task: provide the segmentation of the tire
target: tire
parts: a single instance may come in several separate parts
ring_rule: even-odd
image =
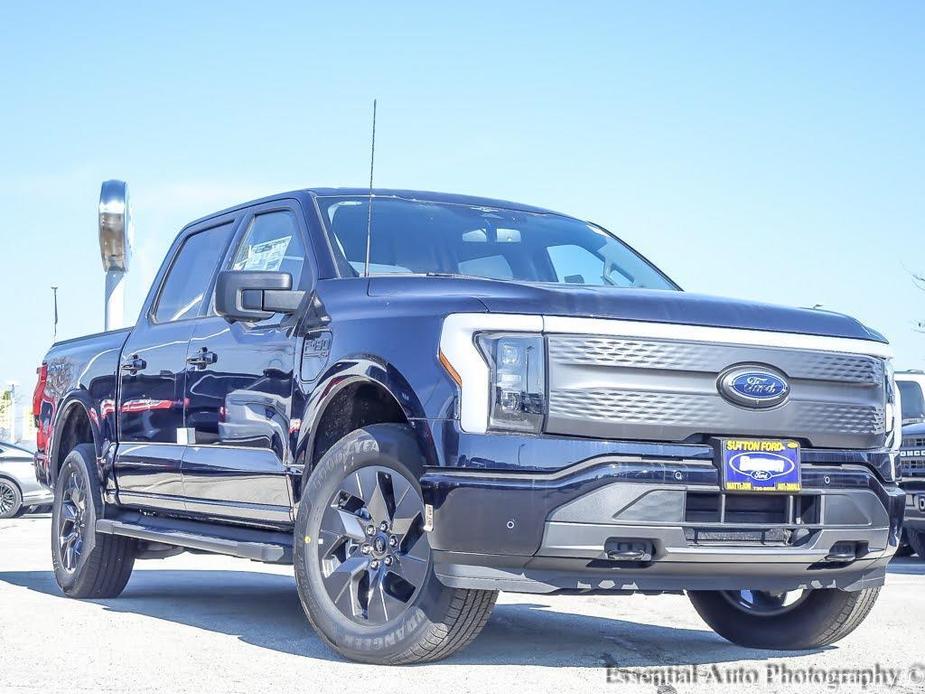
[[[435,576],[423,523],[423,504],[418,480],[424,466],[421,453],[409,426],[379,423],[350,433],[326,452],[308,478],[298,510],[294,547],[295,574],[301,603],[312,626],[329,646],[349,660],[379,664],[408,664],[444,659],[468,645],[486,624],[497,597],[498,591],[446,588]]]
[[[925,531],[909,529],[907,529],[906,532],[908,543],[911,549],[917,555],[919,559],[925,561]]]
[[[900,542],[894,557],[906,557],[911,556],[914,552],[908,541],[907,530],[903,529]]]
[[[103,516],[102,494],[96,468],[94,447],[89,444],[80,444],[64,460],[55,482],[51,529],[52,560],[56,581],[66,596],[77,598],[99,599],[116,597],[122,592],[132,572],[135,555],[135,541],[130,538],[95,533],[96,520]]]
[[[23,511],[21,491],[16,483],[7,478],[0,478],[0,519],[10,519],[15,518],[21,515]]]
[[[802,597],[795,605],[766,613],[737,605],[735,596],[740,594],[730,591],[690,591],[688,595],[694,607],[703,620],[719,635],[737,645],[752,648],[780,650],[805,650],[818,648],[837,642],[852,632],[866,618],[877,599],[880,587],[851,592],[835,589],[805,590]],[[772,595],[758,592],[742,591],[743,595]]]

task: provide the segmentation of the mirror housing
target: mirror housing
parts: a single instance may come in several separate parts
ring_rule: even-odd
[[[287,272],[226,270],[219,273],[216,288],[216,312],[230,321],[260,321],[271,317],[276,313],[292,314],[297,311],[305,295],[304,291],[292,290],[292,276]]]

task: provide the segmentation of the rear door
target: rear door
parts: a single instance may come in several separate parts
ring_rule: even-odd
[[[226,220],[194,231],[183,239],[166,272],[162,274],[156,292],[149,298],[135,327],[124,345],[119,375],[118,434],[120,444],[114,465],[120,503],[131,506],[177,510],[185,509],[180,468],[185,448],[184,400],[187,348],[205,301],[211,294],[215,272],[233,236],[234,219]]]
[[[211,311],[196,327],[187,352],[186,407],[190,444],[183,462],[184,488],[189,511],[206,516],[284,523],[290,521],[292,500],[287,467],[291,463],[290,438],[291,401],[297,350],[294,329],[298,316],[277,315],[263,321],[230,323]],[[279,201],[254,208],[241,225],[241,229],[225,264],[228,269],[282,271],[293,275],[293,288],[309,289],[313,284],[314,266],[306,255],[307,237],[298,202]]]

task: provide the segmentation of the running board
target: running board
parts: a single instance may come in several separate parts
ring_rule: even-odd
[[[219,525],[200,522],[158,518],[140,515],[130,519],[99,519],[96,523],[96,531],[103,534],[116,535],[206,552],[227,555],[269,563],[292,564],[292,537],[289,533]]]

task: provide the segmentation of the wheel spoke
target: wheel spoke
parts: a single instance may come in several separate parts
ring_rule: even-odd
[[[406,602],[391,594],[388,575],[382,575],[371,584],[369,601],[367,613],[369,621],[377,624],[386,622],[397,616],[405,609]]]
[[[407,487],[399,497],[399,501],[396,505],[392,525],[392,531],[396,534],[403,537],[409,533],[417,521],[422,518],[422,505],[418,496],[414,489],[409,484],[405,483]]]
[[[416,588],[420,587],[423,583],[427,573],[428,563],[426,559],[422,559],[409,555],[405,555],[400,557],[394,567],[394,573],[407,582]]]
[[[321,530],[330,533],[339,537],[347,537],[357,541],[362,541],[366,538],[365,530],[366,522],[362,519],[354,514],[337,507],[328,507],[323,515],[321,523]]]
[[[409,533],[404,536],[401,546],[402,557],[406,556],[421,561],[427,561],[430,553],[429,546],[422,524],[417,524],[412,527]]]
[[[341,489],[345,494],[358,500],[365,505],[365,500],[361,483],[360,478],[358,473],[354,473],[343,480],[341,484]]]
[[[63,549],[63,559],[66,569],[73,570],[75,566],[76,562],[75,560],[74,545],[73,541],[67,541]]]
[[[365,557],[350,557],[339,565],[328,575],[323,577],[326,589],[334,604],[343,612],[356,616],[360,612],[359,597],[359,584],[360,580],[366,572],[367,562]]]
[[[366,506],[369,513],[375,523],[391,520],[395,505],[392,490],[391,476],[380,468],[368,467],[362,469],[358,472]]]

